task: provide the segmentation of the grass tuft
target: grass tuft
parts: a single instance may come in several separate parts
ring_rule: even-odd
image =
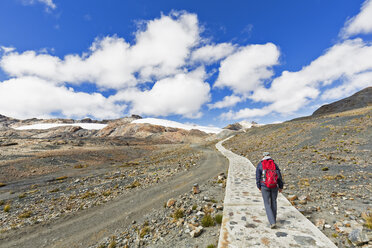
[[[213,226],[215,225],[215,221],[211,216],[210,214],[206,214],[205,217],[204,215],[201,221],[202,226],[204,227],[208,227]]]
[[[3,209],[5,213],[6,212],[9,212],[11,208],[12,207],[8,204],[6,205],[5,205]]]
[[[173,216],[173,218],[177,220],[184,217],[184,213],[183,209],[179,209],[181,208],[177,209],[176,209],[172,216]]]
[[[219,214],[218,214],[213,218],[215,218],[215,222],[220,225],[222,224],[223,215]]]

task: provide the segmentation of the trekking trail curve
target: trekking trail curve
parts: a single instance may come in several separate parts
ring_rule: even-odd
[[[224,202],[223,219],[220,232],[218,247],[223,248],[228,247],[232,248],[251,247],[273,247],[277,248],[281,247],[285,248],[290,247],[322,247],[327,248],[338,247],[329,239],[314,225],[294,207],[290,203],[281,193],[278,194],[277,205],[278,203],[277,225],[277,229],[270,229],[266,215],[262,198],[261,193],[256,187],[255,176],[255,168],[251,162],[246,158],[238,155],[224,148],[221,144],[230,138],[230,137],[216,144],[216,148],[229,159],[229,168]]]
[[[155,209],[162,209],[164,203],[169,199],[190,191],[194,183],[202,183],[216,176],[220,173],[226,171],[228,160],[213,148],[207,147],[195,146],[194,149],[203,152],[204,158],[200,165],[196,168],[192,170],[182,172],[164,182],[152,186],[144,189],[133,190],[133,192],[101,205],[72,214],[43,225],[30,226],[17,230],[8,234],[0,234],[0,248],[39,247],[67,247],[72,248],[83,247],[87,247],[98,244],[103,238],[111,235],[125,226],[131,225],[132,221],[141,219],[146,214]]]

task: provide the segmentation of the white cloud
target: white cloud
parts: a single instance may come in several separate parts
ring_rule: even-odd
[[[301,71],[293,72],[283,71],[283,73],[272,81],[270,88],[257,87],[249,98],[257,102],[269,103],[262,109],[243,109],[237,112],[230,112],[220,116],[223,118],[238,119],[256,116],[260,116],[274,112],[282,114],[291,114],[305,106],[320,95],[321,88],[326,86],[331,88],[325,92],[323,99],[338,99],[372,84],[372,59],[372,45],[364,42],[360,39],[347,40],[342,43],[335,45],[325,52],[326,53],[313,61],[307,66],[303,67]],[[331,86],[337,81],[341,81],[341,85],[334,87]]]
[[[361,34],[365,34],[372,33],[372,0],[366,0],[362,5],[360,13],[346,22],[344,28],[342,29],[340,34],[345,38],[347,38],[354,35]]]
[[[367,87],[372,86],[372,71],[367,71],[367,72],[356,74],[344,79],[344,83],[337,87],[332,88],[327,90],[323,92],[322,97],[321,95],[322,100],[329,100],[340,99],[340,98],[349,96],[359,90]]]
[[[224,108],[234,106],[238,103],[242,101],[243,99],[242,97],[234,95],[229,95],[231,96],[225,96],[223,99],[223,100],[216,102],[212,104],[208,104],[208,107],[211,109],[220,108]]]
[[[15,50],[15,48],[13,47],[0,46],[0,50],[2,50],[5,54],[8,53],[9,53]]]
[[[142,80],[150,80],[153,76],[157,79],[178,73],[180,72],[181,67],[185,65],[186,60],[190,54],[192,48],[198,44],[200,40],[199,34],[200,32],[197,17],[195,14],[182,13],[173,12],[170,16],[163,16],[159,19],[157,19],[147,22],[146,30],[137,32],[136,37],[136,44],[130,49],[130,58],[134,66],[138,71]]]
[[[191,56],[191,61],[194,62],[199,62],[207,64],[211,64],[220,60],[226,57],[231,54],[236,50],[236,46],[230,43],[221,43],[219,44],[207,45],[200,48],[194,51]]]
[[[235,120],[240,119],[244,119],[254,117],[261,117],[266,115],[270,113],[271,111],[269,108],[265,107],[263,108],[252,108],[254,109],[246,108],[242,109],[236,112],[232,111],[230,111],[226,113],[221,114],[220,118],[226,120],[230,120],[234,119]]]
[[[74,54],[67,55],[62,59],[52,55],[36,53],[35,51],[28,51],[21,53],[14,52],[9,53],[2,57],[0,64],[3,70],[11,76],[21,77],[26,76],[34,76],[61,83],[66,82],[76,84],[87,82],[96,83],[99,87],[104,88],[122,89],[128,87],[132,87],[141,82],[163,78],[181,72],[186,60],[190,53],[190,49],[199,42],[199,29],[196,15],[184,13],[179,15],[169,16],[165,16],[148,22],[145,30],[137,32],[136,37],[136,43],[132,46],[123,39],[118,37],[106,37],[102,39],[97,39],[92,45],[89,52],[81,56]],[[139,78],[134,77],[136,73],[139,73]]]
[[[219,70],[219,75],[214,85],[216,87],[228,87],[232,89],[235,94],[247,94],[262,84],[264,80],[269,79],[273,74],[271,67],[277,64],[280,53],[278,48],[273,43],[269,43],[262,45],[249,45],[240,49],[235,53],[229,56],[224,60],[221,63]]]
[[[130,112],[134,114],[141,114],[153,116],[181,115],[190,118],[198,118],[202,115],[200,111],[201,106],[210,100],[210,85],[204,81],[206,74],[203,68],[198,68],[197,70],[187,73],[181,73],[169,78],[162,79],[154,84],[154,86],[149,90],[141,91],[137,89],[125,90],[110,98],[110,100],[117,102],[124,101],[133,103]]]
[[[83,118],[90,115],[99,118],[117,118],[122,116],[122,113],[126,107],[125,105],[113,104],[114,103],[98,93],[91,94],[79,92],[74,92],[74,90],[63,87],[56,86],[42,79],[34,77],[20,77],[0,82],[0,113],[9,116],[22,119],[37,117],[50,117],[55,113],[59,113],[68,118]]]
[[[44,4],[45,4],[46,8],[49,9],[56,9],[57,6],[56,5],[53,1],[54,0],[23,0],[23,3],[28,4],[35,4],[37,2]]]

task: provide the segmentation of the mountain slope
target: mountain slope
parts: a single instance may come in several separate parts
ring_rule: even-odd
[[[360,108],[366,107],[372,105],[372,87],[368,87],[356,93],[351,96],[332,103],[325,105],[322,106],[313,113],[313,116],[316,116],[328,114],[341,112],[350,110]]]

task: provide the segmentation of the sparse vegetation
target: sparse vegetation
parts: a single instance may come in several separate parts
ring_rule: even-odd
[[[365,226],[371,230],[372,230],[372,214],[369,212],[365,213],[362,213],[362,217],[365,221],[365,223],[366,221]]]
[[[130,189],[135,188],[141,186],[141,183],[136,180],[137,181],[135,181],[131,184],[125,187],[128,189]]]
[[[223,215],[222,214],[218,214],[213,218],[215,218],[215,222],[220,225],[221,224],[222,224]]]
[[[27,218],[31,217],[32,212],[30,211],[26,211],[22,213],[17,217],[20,218]]]
[[[140,231],[140,238],[144,238],[144,236],[148,234],[150,230],[151,229],[147,226],[144,226]]]
[[[90,191],[88,191],[86,192],[79,197],[82,199],[84,199],[93,197],[97,195],[97,193]]]
[[[12,207],[8,204],[6,205],[5,205],[3,209],[5,213],[6,212],[9,212],[11,208]]]
[[[18,198],[21,199],[26,197],[26,193],[22,193],[18,195]]]
[[[173,216],[173,218],[177,220],[184,217],[184,210],[180,208],[179,208],[175,210],[172,216]]]
[[[211,216],[210,214],[205,214],[207,215],[204,215],[201,221],[202,226],[204,227],[208,227],[213,226],[215,225],[215,221],[214,220]]]
[[[108,191],[104,191],[102,194],[102,195],[107,197],[107,196],[111,195],[112,191],[111,193],[111,190],[106,190]]]

